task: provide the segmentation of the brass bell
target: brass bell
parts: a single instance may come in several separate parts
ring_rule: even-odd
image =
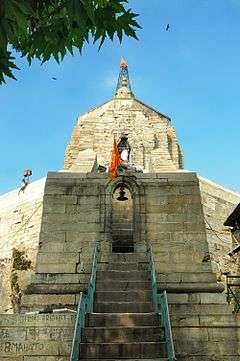
[[[125,196],[124,186],[122,186],[124,185],[120,186],[119,195],[117,198],[117,200],[121,201],[125,201],[129,199]]]

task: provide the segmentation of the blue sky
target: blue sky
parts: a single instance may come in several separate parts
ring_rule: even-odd
[[[138,32],[139,40],[125,39],[121,46],[117,40],[105,43],[101,51],[97,51],[97,46],[86,46],[82,55],[68,56],[60,66],[53,61],[42,66],[36,60],[30,68],[24,59],[16,59],[21,69],[15,73],[19,81],[7,80],[7,84],[0,87],[0,132],[1,136],[0,149],[1,158],[0,177],[0,194],[17,187],[21,181],[23,169],[30,168],[33,172],[33,180],[46,175],[47,171],[63,169],[64,152],[78,115],[84,113],[90,108],[112,97],[117,81],[119,66],[119,58],[123,55],[128,60],[132,87],[136,97],[170,116],[184,153],[185,168],[197,172],[201,175],[240,192],[240,169],[238,165],[240,124],[240,24],[240,0],[130,0],[130,6],[140,15],[139,21],[144,28]],[[165,32],[166,23],[170,23],[170,32]],[[57,82],[51,79],[56,76]]]

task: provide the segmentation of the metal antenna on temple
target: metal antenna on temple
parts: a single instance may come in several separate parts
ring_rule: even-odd
[[[128,70],[128,64],[126,60],[122,57],[120,61],[120,71],[117,86],[116,91],[120,88],[124,86],[126,86],[131,92],[131,87],[130,82]]]

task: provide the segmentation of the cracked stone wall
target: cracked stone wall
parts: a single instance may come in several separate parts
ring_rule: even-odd
[[[24,193],[18,194],[19,188],[13,191],[0,196],[0,297],[1,301],[0,306],[0,313],[8,312],[9,313],[13,312],[13,282],[12,278],[13,266],[13,248],[23,252],[24,256],[31,261],[31,267],[27,270],[15,270],[17,274],[17,280],[20,290],[24,289],[28,283],[31,275],[34,271],[36,255],[38,247],[40,227],[42,212],[42,200],[45,182],[45,178],[32,183],[27,186]]]

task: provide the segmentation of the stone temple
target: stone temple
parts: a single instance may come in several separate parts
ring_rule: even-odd
[[[175,352],[177,361],[240,361],[240,325],[238,313],[233,313],[233,306],[227,302],[225,282],[226,272],[239,276],[239,261],[237,256],[232,257],[228,255],[237,244],[228,228],[222,224],[240,201],[240,194],[220,186],[184,168],[183,157],[170,117],[137,99],[131,89],[127,63],[122,60],[117,88],[113,98],[79,117],[65,152],[63,171],[47,173],[47,177],[29,184],[23,191],[16,190],[0,196],[0,361],[65,361],[70,360],[76,318],[79,301],[85,299],[94,259],[96,267],[96,290],[93,297],[93,307],[87,315],[80,339],[74,338],[81,350],[77,359],[90,360],[175,360],[168,351],[168,332],[163,323],[164,315],[158,313],[154,307],[154,277],[150,270],[151,253],[155,266],[158,296],[166,290]],[[114,137],[121,157],[121,163],[114,179],[109,176]],[[98,258],[94,258],[97,240],[99,244]]]

